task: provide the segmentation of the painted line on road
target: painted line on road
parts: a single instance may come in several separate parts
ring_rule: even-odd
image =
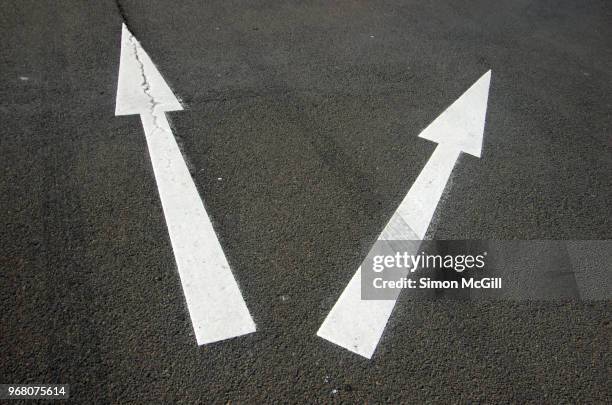
[[[166,111],[183,110],[181,105],[147,54],[133,35],[123,24],[119,75],[116,106],[116,115],[140,114],[151,161],[180,278],[198,345],[205,344],[254,332],[256,328],[217,237],[211,222],[181,153],[165,114]]]
[[[491,73],[489,70],[418,136],[433,141],[439,144],[405,197],[380,235],[378,240],[423,240],[431,222],[439,201],[461,152],[480,157],[484,129]],[[374,353],[397,300],[361,300],[361,268],[360,266],[317,332],[318,336],[367,358],[371,358]]]

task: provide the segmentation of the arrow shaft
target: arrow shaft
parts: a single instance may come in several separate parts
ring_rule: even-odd
[[[459,155],[460,151],[453,147],[449,147],[442,144],[436,148],[384,230],[379,239],[388,240],[423,240],[434,214]]]
[[[141,118],[146,138],[152,165],[181,282],[198,344],[208,343],[254,332],[255,326],[217,238],[211,222],[181,153],[164,112],[142,113]]]
[[[324,321],[316,335],[370,359],[376,348],[397,300],[361,300],[361,266],[355,274]],[[379,237],[379,240],[423,240],[439,201],[460,153],[456,148],[439,145],[436,149]],[[406,252],[412,255],[417,254],[418,246],[411,245],[412,252]],[[407,276],[407,271],[401,277]]]

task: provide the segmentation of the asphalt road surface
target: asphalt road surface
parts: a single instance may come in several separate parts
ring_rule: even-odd
[[[575,0],[326,2],[144,1],[2,1],[0,14],[1,52],[0,225],[0,383],[70,383],[71,399],[76,403],[265,402],[359,402],[378,403],[465,402],[606,403],[611,402],[610,301],[413,301],[401,298],[371,361],[316,337],[316,331],[437,145],[417,137],[420,131],[490,68],[492,72],[482,158],[462,154],[427,236],[436,239],[611,239],[612,107],[612,2]],[[122,22],[137,37],[186,109],[167,114],[257,328],[256,333],[203,346],[196,346],[139,117],[114,115]]]

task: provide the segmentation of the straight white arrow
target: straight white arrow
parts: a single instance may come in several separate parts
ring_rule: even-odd
[[[164,112],[184,109],[152,62],[150,58],[124,24],[122,30],[121,53],[115,115],[140,114],[152,165],[182,286],[198,344],[204,344],[254,332],[255,326],[217,238],[210,220],[183,158]]]
[[[421,133],[419,137],[430,140],[439,144],[398,208],[380,235],[378,240],[420,240],[424,239],[436,208],[461,151],[480,158],[491,74],[489,70],[459,98]],[[359,268],[324,321],[317,333],[318,336],[367,358],[371,358],[376,348],[397,300],[361,300],[361,268]]]

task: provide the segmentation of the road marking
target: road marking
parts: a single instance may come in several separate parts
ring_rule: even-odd
[[[184,109],[179,102],[135,37],[123,24],[119,74],[115,115],[140,114],[151,160],[182,286],[198,344],[205,344],[254,332],[255,326],[216,235],[207,213],[186,165],[164,112]]]
[[[378,240],[420,240],[424,239],[436,208],[461,151],[480,158],[483,137],[491,73],[488,71],[424,130],[418,137],[430,140],[439,144],[416,180],[380,235]],[[318,336],[367,358],[371,358],[376,348],[395,305],[396,300],[361,300],[361,268],[359,268],[324,321],[317,333]]]

